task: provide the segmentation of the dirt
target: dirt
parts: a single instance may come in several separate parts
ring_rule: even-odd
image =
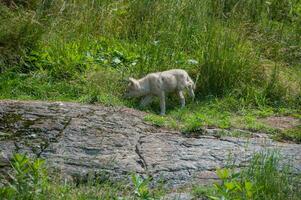
[[[301,120],[290,116],[271,116],[273,117],[269,117],[259,120],[262,122],[274,128],[282,130],[292,129],[300,125],[301,124]]]

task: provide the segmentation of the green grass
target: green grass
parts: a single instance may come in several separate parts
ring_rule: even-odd
[[[225,97],[222,99],[214,99],[204,100],[199,103],[190,103],[186,108],[182,109],[174,102],[174,107],[179,107],[167,112],[167,116],[162,116],[156,115],[156,110],[160,106],[157,104],[152,105],[145,109],[152,114],[146,115],[145,120],[159,127],[166,127],[181,131],[186,134],[200,135],[204,134],[204,129],[211,128],[226,129],[226,131],[219,131],[221,135],[248,137],[252,137],[252,135],[240,130],[246,130],[252,132],[268,133],[272,135],[275,139],[284,141],[286,139],[300,143],[299,137],[300,138],[299,130],[298,126],[292,129],[287,129],[283,130],[263,122],[262,120],[267,117],[282,116],[292,116],[297,119],[299,119],[300,111],[295,109],[290,109],[283,107],[276,108],[268,106],[260,107],[251,107],[242,105],[238,105],[241,103],[231,97]]]
[[[276,139],[284,141],[292,141],[297,143],[301,143],[301,127],[299,124],[299,126],[289,129],[286,130],[277,134],[275,137],[275,139]]]
[[[238,172],[231,168],[218,169],[217,172],[220,182],[213,185],[213,187],[195,186],[192,193],[197,197],[202,197],[206,196],[210,199],[216,200],[221,199],[238,199],[267,200],[271,199],[276,200],[288,199],[292,200],[299,199],[301,194],[300,185],[301,178],[300,174],[293,173],[293,169],[289,163],[285,164],[281,162],[282,159],[277,152],[261,152],[253,155],[249,165],[245,168]]]

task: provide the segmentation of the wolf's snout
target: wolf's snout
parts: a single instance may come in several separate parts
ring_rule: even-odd
[[[129,98],[130,96],[128,92],[127,92],[123,94],[123,98]]]

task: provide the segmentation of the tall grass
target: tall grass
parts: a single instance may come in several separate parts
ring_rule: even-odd
[[[271,73],[268,73],[262,63],[263,58],[277,62],[295,65],[300,57],[298,53],[300,49],[299,29],[301,3],[296,0],[281,0],[264,1],[260,0],[202,1],[193,0],[189,1],[177,1],[167,0],[157,1],[143,0],[123,1],[101,0],[67,1],[37,0],[23,2],[17,1],[9,7],[1,2],[1,30],[0,40],[1,60],[0,64],[2,72],[13,69],[19,73],[46,74],[51,81],[67,82],[77,80],[84,80],[96,71],[114,73],[115,81],[119,81],[128,76],[140,77],[150,72],[174,68],[185,68],[194,78],[200,74],[197,91],[198,99],[209,95],[218,96],[233,95],[238,97],[249,98],[245,101],[256,105],[259,97],[263,103],[274,103],[274,96],[281,97],[284,102],[298,97],[290,95],[287,88],[284,93],[272,95],[279,90],[272,90],[268,96],[263,91],[268,87]],[[106,84],[98,87],[110,87]]]

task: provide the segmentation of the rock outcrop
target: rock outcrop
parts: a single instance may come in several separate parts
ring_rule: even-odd
[[[0,101],[0,171],[7,172],[9,165],[8,161],[14,152],[25,152],[31,155],[35,155],[46,159],[49,169],[60,172],[62,176],[77,179],[85,179],[89,175],[119,179],[127,178],[129,173],[133,172],[154,177],[154,181],[161,180],[174,187],[196,182],[206,184],[216,179],[215,169],[226,165],[230,162],[239,168],[245,166],[253,153],[266,149],[276,149],[283,155],[286,160],[290,159],[296,171],[301,172],[301,145],[275,142],[267,138],[252,138],[248,139],[227,137],[216,138],[212,136],[186,137],[178,132],[155,127],[143,120],[145,113],[122,107],[110,107],[87,105],[72,103],[52,102]]]

